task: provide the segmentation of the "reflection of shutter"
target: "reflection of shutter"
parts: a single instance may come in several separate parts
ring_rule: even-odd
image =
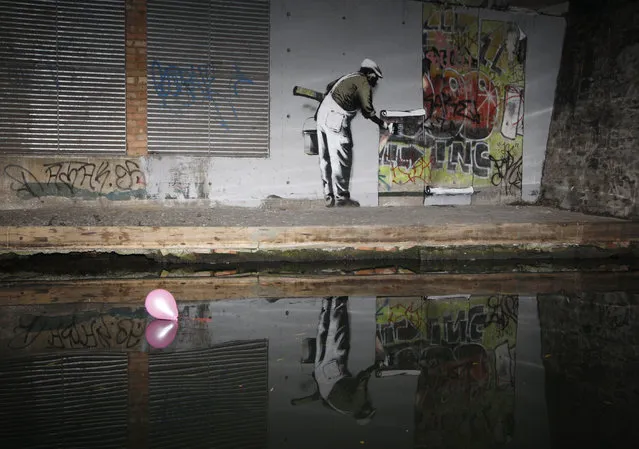
[[[150,152],[202,153],[219,156],[268,156],[269,133],[269,0],[148,0],[148,60],[148,143]]]
[[[0,364],[0,440],[6,448],[102,448],[125,447],[127,443],[128,403],[127,354],[122,353],[72,353],[11,358],[3,358]]]
[[[207,349],[168,353],[164,352],[152,353],[149,358],[149,392],[150,448],[181,448],[214,447],[219,449],[228,448],[262,448],[267,446],[268,370],[268,342],[264,340],[234,342]]]
[[[24,153],[65,151],[70,152],[125,152],[125,71],[124,0],[0,0],[0,137],[0,152]]]

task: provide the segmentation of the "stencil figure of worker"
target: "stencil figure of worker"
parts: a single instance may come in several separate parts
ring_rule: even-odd
[[[326,406],[339,413],[352,417],[361,425],[368,424],[377,410],[372,406],[368,392],[368,383],[372,374],[377,370],[378,362],[353,376],[347,368],[350,346],[350,322],[348,312],[348,297],[342,297],[327,297],[322,300],[322,308],[320,314],[316,339],[308,339],[311,345],[309,353],[312,359],[314,351],[314,370],[313,375],[317,388],[316,392],[309,396],[293,400],[292,404],[297,405],[321,399]]]
[[[350,197],[349,187],[353,155],[353,144],[351,130],[351,122],[359,110],[365,118],[369,119],[384,129],[390,129],[388,125],[376,115],[372,100],[373,89],[382,77],[382,73],[378,65],[370,59],[365,59],[361,64],[359,71],[342,77],[334,81],[327,86],[327,92],[317,112],[317,124],[318,146],[321,174],[326,207],[358,207],[359,203]]]

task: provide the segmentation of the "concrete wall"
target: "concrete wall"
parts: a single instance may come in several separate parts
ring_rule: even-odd
[[[268,158],[213,158],[198,156],[144,155],[139,142],[145,142],[145,97],[139,88],[147,83],[139,66],[144,60],[139,23],[144,17],[142,0],[128,0],[134,9],[128,13],[127,38],[133,48],[127,50],[128,85],[127,99],[128,119],[127,154],[120,156],[0,156],[0,208],[35,207],[61,197],[65,199],[150,200],[170,205],[189,200],[198,200],[213,204],[256,206],[272,194],[289,200],[318,199],[322,197],[318,158],[304,153],[303,128],[306,119],[313,115],[317,103],[291,95],[295,84],[322,91],[326,84],[342,74],[357,70],[362,59],[370,58],[379,63],[384,73],[374,97],[375,108],[401,110],[422,108],[422,3],[411,0],[325,1],[271,0],[270,154]],[[523,156],[522,200],[533,201],[537,199],[560,51],[564,25],[562,19],[474,9],[474,13],[489,19],[515,21],[528,37],[526,72],[525,134]],[[354,155],[351,194],[365,206],[376,206],[378,202],[377,157],[379,138],[377,125],[358,116],[353,123]]]
[[[568,26],[551,130],[542,186],[544,199],[563,208],[598,214],[608,214],[620,217],[635,218],[639,216],[639,156],[637,152],[639,109],[639,37],[636,31],[639,18],[639,3],[631,0],[607,2],[573,2],[568,17]]]

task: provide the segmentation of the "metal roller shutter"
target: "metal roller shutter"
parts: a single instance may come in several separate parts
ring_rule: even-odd
[[[128,406],[127,353],[69,353],[10,358],[4,358],[0,363],[0,439],[5,447],[16,448],[104,448],[125,447],[127,442]]]
[[[147,27],[148,51],[148,137],[149,153],[200,153],[216,156],[243,156],[268,157],[269,127],[269,48],[270,8],[268,0],[148,0]]]
[[[161,449],[176,448],[232,448],[255,449],[267,447],[268,393],[268,340],[263,340],[232,342],[201,350],[150,353],[149,362],[149,407],[150,429],[149,447]]]
[[[97,152],[125,152],[125,40],[124,35],[125,13],[124,0],[0,0],[0,146],[1,153]]]

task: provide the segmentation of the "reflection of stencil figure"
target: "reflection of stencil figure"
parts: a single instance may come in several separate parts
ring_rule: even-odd
[[[350,325],[348,311],[348,297],[327,297],[322,300],[322,307],[319,318],[317,337],[310,352],[312,355],[314,348],[314,371],[313,375],[317,386],[317,392],[307,397],[293,400],[291,404],[296,405],[321,399],[325,405],[333,410],[345,415],[352,416],[360,424],[367,424],[375,414],[376,410],[371,404],[368,392],[368,384],[371,375],[377,368],[377,363],[353,376],[347,368],[350,346]]]
[[[519,135],[523,135],[524,105],[523,89],[516,86],[507,86],[505,90],[504,103],[504,112],[501,129],[502,135],[507,138],[513,140]]]
[[[350,198],[349,186],[351,173],[353,145],[351,131],[351,121],[360,109],[365,118],[370,119],[382,128],[388,128],[387,124],[377,116],[372,101],[372,92],[378,81],[382,77],[382,73],[377,64],[369,59],[365,59],[362,63],[359,71],[339,78],[327,86],[327,92],[317,112],[317,125],[321,175],[326,206],[359,206],[358,202]]]

